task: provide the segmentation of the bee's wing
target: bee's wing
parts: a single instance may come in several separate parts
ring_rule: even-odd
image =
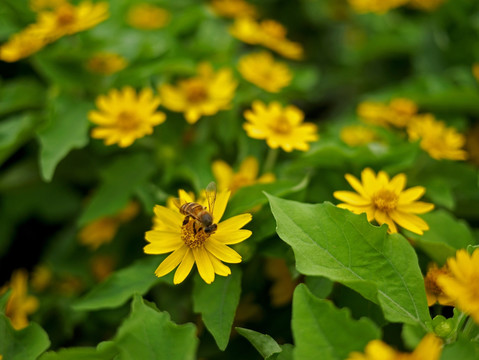
[[[182,205],[181,200],[180,198],[173,198],[172,201],[175,206],[179,208],[177,209],[181,208]]]
[[[206,188],[205,190],[205,194],[207,199],[208,205],[208,210],[211,214],[212,215],[213,214],[216,197],[217,190],[215,182],[210,182]]]

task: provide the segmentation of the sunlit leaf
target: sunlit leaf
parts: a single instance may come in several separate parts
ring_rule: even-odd
[[[236,327],[237,332],[241,335],[245,337],[258,351],[265,360],[274,354],[279,353],[283,351],[276,341],[267,334],[262,334],[258,332],[248,329]]]

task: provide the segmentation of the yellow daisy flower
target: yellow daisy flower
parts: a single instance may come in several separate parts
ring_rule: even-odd
[[[436,9],[443,4],[445,0],[410,0],[410,5],[414,7],[422,10],[431,11]]]
[[[105,75],[109,75],[120,71],[124,69],[128,64],[125,58],[115,53],[105,52],[101,52],[96,54],[88,60],[86,66],[89,71],[100,74]]]
[[[346,360],[439,360],[442,350],[442,340],[430,333],[423,337],[423,338],[416,348],[412,353],[401,353],[392,348],[381,340],[372,340],[367,345],[364,353],[352,352]]]
[[[292,73],[286,64],[281,62],[275,62],[273,56],[267,52],[248,54],[240,58],[238,68],[244,79],[269,92],[276,93],[291,83],[292,77]]]
[[[389,109],[391,110],[389,115],[388,122],[397,127],[406,127],[412,119],[417,112],[417,105],[412,100],[404,98],[394,98],[389,104]]]
[[[185,225],[185,215],[180,214],[179,210],[173,210],[163,206],[157,205],[154,209],[156,216],[161,220],[154,230],[146,232],[145,237],[149,244],[144,247],[144,253],[149,254],[163,254],[172,252],[159,266],[155,272],[156,276],[161,277],[171,272],[178,266],[174,276],[174,284],[180,284],[190,272],[195,262],[202,279],[208,284],[213,282],[216,274],[222,276],[228,276],[231,272],[230,268],[222,263],[240,263],[242,258],[237,252],[226,245],[238,244],[251,236],[251,230],[240,229],[252,219],[251,214],[242,214],[221,222],[229,197],[231,192],[227,191],[218,193],[213,204],[213,212],[209,207],[205,207],[212,214],[213,222],[218,226],[213,232],[207,233],[202,228],[198,229],[197,221],[190,217]],[[183,190],[180,194],[180,203],[193,202],[195,201]],[[201,206],[206,206],[205,202],[200,202]]]
[[[423,234],[423,231],[430,229],[427,223],[415,214],[421,214],[429,212],[434,208],[434,204],[416,201],[426,192],[424,187],[418,186],[404,190],[407,179],[405,174],[399,174],[395,176],[390,180],[388,175],[384,171],[380,171],[377,176],[371,168],[365,168],[361,174],[361,181],[350,174],[346,174],[345,178],[357,193],[349,191],[336,191],[332,194],[337,199],[346,202],[338,204],[338,207],[347,209],[357,214],[366,213],[368,221],[376,220],[379,225],[388,224],[388,233],[397,233],[397,229],[396,224],[408,230],[418,234]]]
[[[304,113],[299,109],[291,104],[283,108],[279,102],[271,102],[267,107],[262,101],[255,101],[252,105],[252,110],[247,110],[243,113],[247,121],[243,126],[249,137],[256,139],[264,139],[269,147],[275,149],[280,147],[285,151],[290,152],[295,149],[303,151],[308,151],[310,146],[308,142],[316,141],[320,138],[317,133],[317,125],[310,123],[303,123],[304,117]]]
[[[357,146],[366,145],[376,140],[377,140],[377,134],[371,129],[362,125],[349,125],[351,126],[346,126],[341,129],[340,136],[341,140],[348,145],[353,147]]]
[[[90,111],[88,115],[89,120],[99,126],[92,130],[91,136],[96,139],[104,139],[105,145],[111,145],[117,143],[121,147],[126,147],[131,145],[135,140],[153,132],[153,127],[164,122],[166,118],[165,114],[156,110],[160,103],[159,97],[154,95],[150,88],[144,88],[138,95],[133,88],[127,86],[120,91],[116,89],[111,90],[107,95],[101,95],[96,99],[96,104],[100,111]]]
[[[0,60],[7,62],[14,62],[27,57],[39,51],[48,43],[47,39],[40,34],[37,25],[31,25],[20,32],[12,35],[7,42],[0,47]]]
[[[428,306],[432,306],[437,303],[447,306],[453,306],[453,302],[451,298],[445,294],[441,287],[438,285],[437,280],[440,275],[449,275],[450,273],[449,269],[445,266],[438,268],[437,264],[433,263],[428,267],[427,275],[424,278]]]
[[[391,110],[388,106],[384,104],[379,102],[366,101],[361,103],[360,103],[357,109],[357,113],[362,121],[368,124],[377,126],[388,127],[388,126]]]
[[[367,13],[371,12],[379,14],[385,13],[392,9],[402,6],[409,2],[411,0],[347,0],[355,12],[362,13]]]
[[[231,167],[225,162],[221,160],[213,161],[212,170],[218,185],[218,190],[223,191],[230,190],[233,195],[239,188],[240,188],[258,183],[270,183],[275,181],[275,175],[271,173],[267,173],[257,178],[259,171],[259,165],[257,159],[251,156],[244,159],[240,165],[239,171],[236,174]]]
[[[260,44],[262,41],[263,34],[259,25],[253,18],[249,17],[240,17],[236,18],[234,23],[229,30],[231,35],[243,42],[253,45]]]
[[[165,27],[169,23],[171,15],[168,11],[160,7],[151,4],[145,3],[139,3],[141,4],[136,4],[130,8],[127,17],[127,21],[129,25],[135,28],[143,30],[152,30],[159,29]]]
[[[479,271],[479,250],[476,249],[471,256],[464,248],[456,252],[456,257],[447,259],[447,265],[451,274],[443,274],[438,276],[437,282],[445,294],[451,298],[457,307],[466,313],[471,315],[475,322],[479,323]]]
[[[215,13],[221,16],[229,18],[246,17],[250,17],[252,18],[257,17],[258,14],[255,6],[243,0],[212,0],[210,3],[211,7]]]
[[[477,81],[479,81],[479,63],[474,63],[476,64],[473,64],[472,70],[473,74]]]
[[[13,272],[10,283],[6,285],[0,290],[0,294],[5,294],[10,287],[12,291],[6,305],[6,316],[9,317],[12,325],[17,331],[28,326],[28,321],[27,316],[35,312],[39,305],[38,300],[36,297],[28,295],[28,288],[27,284],[28,274],[24,269],[20,269]]]
[[[30,0],[29,5],[32,10],[36,12],[39,12],[45,10],[52,10],[68,2],[65,0]]]
[[[116,215],[103,217],[85,226],[79,233],[79,242],[93,250],[94,250],[104,244],[109,243],[112,241],[116,234],[120,225],[129,221],[137,215],[139,211],[139,206],[136,202],[132,201],[120,212]]]
[[[467,152],[461,149],[465,144],[466,141],[465,136],[459,133],[453,127],[446,127],[445,122],[437,121],[433,115],[429,114],[417,115],[410,123],[407,129],[410,141],[420,140],[420,147],[428,153],[433,158],[437,160],[445,159],[454,160],[465,160],[467,157]]]
[[[237,83],[233,77],[232,71],[227,68],[220,69],[215,73],[209,63],[201,63],[198,67],[198,75],[191,78],[179,81],[177,86],[173,86],[168,84],[161,85],[159,89],[164,106],[170,110],[178,112],[183,112],[188,123],[193,124],[197,122],[201,116],[206,115],[206,116],[213,115],[222,110],[229,109],[232,100],[234,96]]]
[[[66,3],[63,4],[51,11],[43,11],[38,14],[37,26],[40,34],[51,42],[64,36],[74,34],[91,28],[106,20],[109,16],[108,8],[109,4],[106,2],[91,3],[90,1],[83,1],[76,6]]]

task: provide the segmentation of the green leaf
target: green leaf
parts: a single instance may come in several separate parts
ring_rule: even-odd
[[[97,348],[89,347],[76,347],[61,349],[57,352],[48,352],[44,354],[40,357],[40,360],[111,360],[116,356],[118,351],[112,342],[104,342],[99,344]],[[103,346],[107,344],[108,346]]]
[[[150,177],[154,170],[151,159],[145,153],[135,153],[121,156],[106,168],[103,174],[103,182],[96,192],[87,206],[79,221],[79,225],[83,226],[89,222],[103,216],[113,215],[125,207],[130,197],[134,192],[137,187]]]
[[[155,276],[154,272],[157,267],[165,256],[148,256],[143,259],[137,261],[128,267],[115,272],[103,282],[94,287],[93,289],[74,303],[73,308],[76,310],[83,311],[113,308],[119,307],[125,303],[136,293],[142,295],[146,293],[152,286],[161,281],[171,281],[171,276],[164,277],[159,279]]]
[[[240,327],[236,327],[237,332],[244,337],[256,348],[263,358],[267,358],[273,355],[273,354],[280,353],[282,350],[276,341],[270,336],[266,334],[262,334],[258,332]]]
[[[217,276],[212,284],[207,284],[197,275],[194,280],[193,299],[195,312],[201,313],[203,322],[208,330],[213,336],[219,348],[224,351],[228,343],[235,313],[239,302],[241,290],[241,272],[240,268],[236,267],[232,270],[232,274],[226,277]]]
[[[119,352],[119,359],[126,360],[155,360],[159,359],[178,360],[194,360],[198,341],[196,334],[196,327],[192,324],[177,325],[171,321],[168,313],[158,311],[155,306],[136,295],[133,300],[131,308],[131,314],[123,323],[114,339],[114,342]]]
[[[430,227],[429,231],[425,231],[423,235],[418,235],[407,231],[408,237],[414,240],[418,246],[436,262],[441,265],[445,263],[446,259],[455,255],[455,252],[459,249],[465,248],[469,245],[475,244],[474,236],[467,224],[463,221],[457,219],[446,211],[439,210],[434,212],[422,215],[422,217]]]
[[[369,341],[380,338],[380,329],[366,317],[356,320],[352,319],[348,309],[336,309],[331,301],[319,299],[313,296],[305,285],[301,284],[296,287],[293,298],[293,310],[292,325],[293,335],[295,342],[294,359],[302,359],[343,360],[353,351],[362,351]]]
[[[46,127],[41,130],[38,135],[41,144],[40,161],[41,173],[44,180],[49,181],[52,179],[56,166],[72,149],[84,147],[88,142],[88,124],[87,113],[92,107],[90,103],[84,102],[66,96],[62,96],[55,99],[51,105],[51,111],[49,115],[49,121]]]
[[[12,291],[12,289],[10,288],[4,293],[0,295],[0,312],[4,314],[5,312],[6,307]]]
[[[0,87],[0,116],[2,116],[20,110],[41,108],[45,101],[45,88],[38,82],[32,79],[18,79],[10,82]]]
[[[455,360],[459,359],[464,360],[477,360],[479,357],[479,345],[475,342],[471,342],[465,339],[460,338],[458,341],[452,344],[445,345],[440,360]]]
[[[273,214],[277,222],[277,234],[294,249],[297,270],[306,275],[324,276],[342,283],[356,291],[369,300],[379,304],[388,320],[423,325],[430,320],[423,280],[415,251],[401,235],[390,236],[386,234],[386,226],[376,227],[367,222],[365,214],[357,215],[328,203],[314,205],[285,200],[268,195]]]
[[[4,360],[17,360],[36,359],[41,354],[51,345],[47,334],[37,323],[31,323],[25,328],[20,330],[16,330],[12,327],[9,319],[4,314],[0,314],[0,355],[3,355]]]

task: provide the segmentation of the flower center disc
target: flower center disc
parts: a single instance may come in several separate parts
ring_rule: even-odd
[[[128,131],[136,129],[138,121],[137,122],[137,117],[131,112],[127,111],[123,111],[118,114],[117,121],[117,126],[123,130]]]
[[[279,134],[287,134],[291,133],[292,127],[288,119],[282,116],[278,116],[275,120],[273,124],[271,124],[270,128],[275,132]]]
[[[200,227],[196,220],[190,218],[187,224],[182,226],[181,233],[181,238],[188,247],[193,248],[197,248],[203,246],[205,242],[209,237],[211,233],[207,234],[202,229],[198,231]],[[196,227],[196,233],[194,232]]]
[[[206,90],[203,84],[199,82],[194,82],[190,83],[187,89],[187,98],[190,103],[199,103],[205,101],[208,97],[207,91]]]
[[[393,192],[389,190],[385,189],[381,189],[372,197],[372,201],[376,208],[386,212],[389,211],[396,209],[398,200],[398,196]]]
[[[57,24],[60,26],[65,26],[70,24],[74,22],[75,20],[75,15],[74,8],[70,5],[65,5],[60,7],[57,11]]]

